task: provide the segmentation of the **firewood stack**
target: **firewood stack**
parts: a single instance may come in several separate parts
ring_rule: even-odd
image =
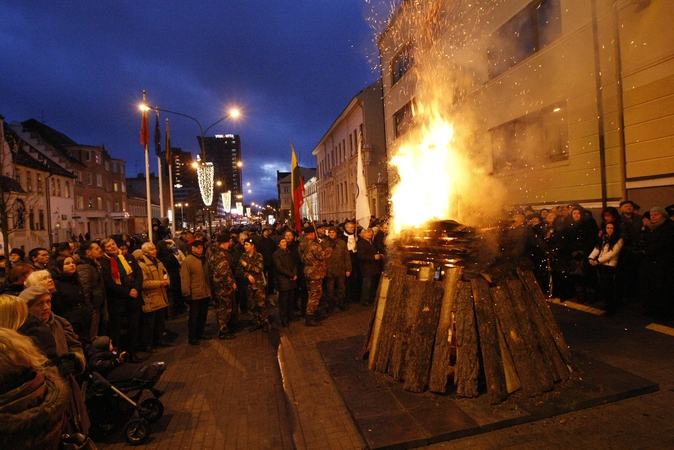
[[[419,258],[425,253],[416,247],[412,258],[400,242],[390,250],[390,260],[380,282],[375,310],[366,349],[369,370],[390,374],[396,380],[404,383],[404,389],[414,392],[431,391],[441,393],[450,392],[449,382],[452,378],[456,394],[465,397],[480,396],[479,380],[484,379],[490,403],[495,404],[505,401],[509,394],[520,389],[528,396],[535,397],[553,389],[556,383],[570,378],[573,357],[549,308],[544,295],[530,270],[506,264],[497,269],[486,267],[471,257],[471,252],[480,251],[480,244],[470,243],[471,230],[459,227],[463,240],[447,238],[447,226],[440,231],[436,230],[420,239],[428,247],[433,247],[424,265]],[[444,242],[460,242],[460,259],[450,254],[448,249],[437,250],[437,236]]]

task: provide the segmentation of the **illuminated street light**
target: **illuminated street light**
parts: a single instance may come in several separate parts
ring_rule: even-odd
[[[214,171],[213,164],[206,161],[205,144],[205,135],[211,128],[229,117],[238,117],[240,113],[237,109],[233,109],[226,115],[209,126],[204,130],[200,122],[195,118],[189,115],[182,113],[160,108],[155,105],[154,109],[160,111],[185,117],[190,119],[198,124],[200,132],[200,136],[201,158],[199,163],[194,163],[193,166],[196,167],[201,196],[204,203],[208,208],[209,220],[209,231],[212,236],[212,224],[210,207],[213,201]],[[150,108],[146,105],[141,105],[141,109],[147,110]]]

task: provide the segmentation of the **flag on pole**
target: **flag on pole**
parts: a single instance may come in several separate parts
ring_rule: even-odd
[[[148,121],[147,108],[144,104],[142,110],[142,114],[140,134],[140,142],[143,147],[145,147],[148,145],[150,138]]]
[[[359,137],[357,163],[357,169],[356,212],[356,221],[361,227],[365,229],[369,228],[371,214],[366,184],[363,167],[362,154],[362,133]]]
[[[292,155],[291,162],[291,188],[292,196],[293,214],[294,228],[299,232],[301,232],[302,224],[301,226],[300,209],[304,201],[304,183],[300,173],[300,169],[298,163],[295,151],[293,145],[291,144]]]
[[[172,165],[171,151],[169,150],[171,149],[170,138],[169,119],[166,119],[166,130],[165,147],[166,159],[168,166]]]
[[[157,108],[156,111],[156,120],[154,138],[155,148],[155,152],[157,157],[161,158],[162,154],[161,141],[161,135],[159,123],[159,113]]]

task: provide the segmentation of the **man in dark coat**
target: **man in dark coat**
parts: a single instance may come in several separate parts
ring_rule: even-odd
[[[104,238],[100,244],[104,251],[103,257],[99,260],[103,280],[105,285],[109,316],[108,335],[114,342],[119,342],[121,347],[127,351],[130,362],[141,362],[135,355],[140,338],[139,330],[142,313],[143,300],[141,295],[143,280],[142,271],[136,261],[129,253],[128,257],[122,256],[113,238]],[[126,318],[126,342],[120,341],[120,331]]]
[[[358,302],[360,298],[361,282],[361,277],[359,263],[357,255],[357,247],[358,237],[356,231],[356,226],[354,222],[346,222],[343,226],[343,232],[338,236],[347,244],[347,248],[351,261],[352,270],[346,281],[346,304]]]
[[[91,329],[90,334],[92,338],[102,334],[106,334],[106,329],[109,317],[108,315],[105,285],[103,279],[101,266],[99,260],[103,255],[103,251],[97,242],[88,242],[81,245],[76,256],[77,272],[83,290],[85,295],[89,300],[93,308]]]
[[[642,258],[640,272],[640,282],[642,302],[647,316],[663,318],[669,318],[674,317],[674,303],[672,299],[672,290],[674,286],[672,275],[674,268],[674,223],[669,217],[667,212],[661,207],[653,207],[650,212],[650,224],[645,236],[640,253]]]
[[[372,229],[367,229],[362,232],[361,237],[358,241],[357,246],[357,255],[360,265],[360,270],[362,279],[361,294],[360,301],[362,305],[367,306],[372,305],[375,296],[379,278],[382,271],[380,261],[383,255],[378,252],[372,243],[373,233]]]
[[[288,249],[288,245],[286,239],[281,239],[278,245],[278,249],[273,256],[274,268],[278,283],[279,297],[278,296],[279,306],[279,313],[282,326],[287,327],[289,322],[294,320],[294,309],[296,298],[296,290],[298,275],[298,270],[293,256]]]

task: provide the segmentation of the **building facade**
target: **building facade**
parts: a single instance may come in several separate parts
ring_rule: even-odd
[[[241,153],[241,141],[239,135],[229,134],[223,135],[216,135],[212,137],[205,137],[204,142],[204,148],[206,156],[206,161],[214,164],[214,183],[213,204],[215,207],[216,215],[221,217],[230,212],[224,210],[224,205],[222,204],[221,193],[231,191],[232,204],[232,208],[236,207],[236,202],[243,202],[242,168]],[[240,210],[238,214],[243,214]]]
[[[628,198],[646,207],[671,204],[674,194],[674,44],[670,26],[674,18],[674,8],[665,0],[594,0],[586,2],[571,0],[517,0],[497,3],[485,0],[468,3],[444,1],[414,2],[405,0],[378,40],[382,70],[386,138],[390,154],[395,154],[402,137],[424,120],[422,113],[438,103],[454,125],[460,151],[472,158],[468,172],[481,182],[496,181],[494,192],[503,203],[544,205],[580,201],[584,206],[599,207]],[[468,190],[462,194],[466,200],[478,193]]]
[[[331,126],[311,153],[316,157],[317,173],[317,193],[320,219],[341,220],[355,217],[357,184],[356,179],[357,160],[360,136],[362,136],[362,149],[363,167],[371,213],[379,218],[387,215],[387,179],[386,144],[383,115],[382,84],[378,81],[357,94]]]

